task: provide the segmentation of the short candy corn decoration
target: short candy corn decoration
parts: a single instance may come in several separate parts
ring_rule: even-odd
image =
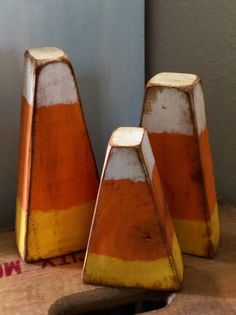
[[[141,125],[147,129],[167,201],[173,218],[177,235],[182,251],[186,253],[209,257],[213,256],[217,249],[219,241],[219,223],[214,179],[205,112],[203,92],[200,80],[196,75],[191,74],[169,73],[160,73],[154,77],[148,82],[144,99],[143,112],[141,121]]]
[[[146,131],[142,128],[121,127],[112,134],[107,151],[91,229],[83,273],[83,280],[87,283],[112,286],[137,287],[162,290],[177,289],[181,286],[183,270],[182,259],[177,239],[172,225],[172,221],[164,197],[157,168],[154,159]]]
[[[82,112],[76,83],[72,67],[66,54],[58,48],[47,48],[31,49],[26,52],[25,57],[24,81],[22,103],[20,139],[16,224],[17,244],[22,258],[29,261],[61,255],[82,249],[86,247],[98,186],[98,178],[95,163]]]

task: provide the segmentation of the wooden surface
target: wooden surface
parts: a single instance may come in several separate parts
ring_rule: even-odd
[[[236,314],[236,209],[228,205],[220,206],[220,215],[222,234],[220,244],[220,248],[214,260],[188,256],[184,256],[185,272],[183,290],[177,294],[172,302],[166,309],[161,310],[156,314],[165,315],[186,315],[184,314],[193,315],[231,315]]]
[[[143,298],[145,292],[141,290],[114,289],[84,285],[80,280],[82,264],[82,254],[71,255],[34,264],[27,265],[21,262],[17,253],[14,238],[14,232],[1,233],[0,240],[0,297],[0,314],[9,315],[46,315],[51,304],[50,315],[66,314],[78,314],[81,306],[81,294],[86,291],[93,297],[99,297],[99,303],[104,306],[109,304],[106,300],[106,295],[116,299],[115,304],[127,297],[127,301],[132,301],[138,297]],[[151,314],[199,315],[203,314],[226,315],[236,314],[236,209],[228,205],[220,206],[220,213],[222,225],[222,237],[219,252],[214,260],[188,256],[184,256],[185,268],[184,285],[183,290],[175,295],[168,306]],[[92,303],[87,298],[87,305]],[[14,262],[15,269],[12,268]],[[73,308],[74,313],[70,312]]]

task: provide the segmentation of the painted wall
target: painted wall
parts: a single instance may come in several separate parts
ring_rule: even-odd
[[[16,188],[19,120],[21,87],[23,64],[23,56],[25,49],[32,47],[47,46],[56,46],[68,53],[71,58],[79,83],[84,112],[99,168],[101,168],[107,142],[113,129],[121,125],[138,124],[144,87],[144,0],[138,0],[39,0],[0,0],[0,125],[0,226],[10,226],[14,224]]]
[[[236,75],[236,5],[236,1],[214,0],[180,0],[176,1],[170,0],[148,0],[146,14],[146,51],[147,79],[159,72],[164,71],[195,73],[199,75],[203,80],[206,104],[206,109],[211,141],[218,193],[232,202],[236,203],[236,91],[235,87]]]

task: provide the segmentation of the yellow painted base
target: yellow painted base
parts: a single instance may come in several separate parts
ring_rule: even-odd
[[[209,222],[210,237],[210,241],[212,245],[213,249],[213,253],[214,253],[218,250],[220,237],[220,224],[219,217],[218,208],[216,205],[216,209],[214,213],[211,217],[210,224]]]
[[[199,256],[208,257],[212,257],[218,248],[220,235],[220,229],[219,224],[218,209],[216,205],[216,211],[212,214],[210,222],[206,223],[207,222],[200,221],[173,219],[175,229],[181,249],[183,253],[193,254]]]
[[[69,209],[45,211],[35,210],[30,211],[28,221],[28,231],[26,231],[26,226],[24,216],[25,212],[22,208],[18,210],[19,215],[17,221],[18,247],[21,255],[27,261],[35,261],[43,258],[47,258],[59,256],[72,252],[84,249],[86,248],[90,226],[92,218],[95,202],[91,202],[75,207],[69,208]],[[22,255],[24,252],[24,245],[26,248],[26,256]],[[24,236],[26,232],[27,234],[26,240]]]
[[[183,276],[183,265],[178,243],[176,238],[173,242],[173,253],[174,251],[176,266],[173,266],[174,262],[172,257],[168,258],[168,257],[152,261],[143,261],[137,260],[127,261],[103,255],[99,255],[92,253],[87,253],[86,261],[83,272],[83,279],[86,283],[102,285],[130,287],[151,289],[152,290],[176,290],[180,288]]]
[[[22,258],[25,259],[25,239],[26,233],[27,219],[26,212],[25,210],[21,208],[20,204],[17,200],[16,211],[16,221],[15,225],[16,229],[16,241],[19,252]]]
[[[172,255],[173,263],[175,266],[176,272],[180,282],[182,282],[183,278],[183,273],[184,269],[182,255],[179,243],[175,234],[172,245]]]

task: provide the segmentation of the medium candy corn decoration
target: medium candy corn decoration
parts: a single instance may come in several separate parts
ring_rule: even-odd
[[[182,251],[186,253],[209,257],[213,256],[217,249],[219,241],[219,223],[214,179],[205,112],[203,92],[200,80],[196,75],[189,74],[169,73],[160,73],[154,77],[148,82],[144,99],[143,112],[141,121],[141,125],[147,129],[165,194],[174,222],[176,232]]]
[[[183,270],[182,259],[176,236],[172,225],[172,221],[165,201],[158,172],[146,131],[142,128],[123,127],[116,130],[112,135],[107,150],[99,191],[97,198],[83,273],[83,280],[87,283],[112,286],[137,287],[162,290],[177,289],[181,286]]]
[[[98,184],[98,178],[94,159],[84,120],[73,70],[67,55],[59,49],[54,48],[29,49],[25,55],[24,81],[22,103],[19,154],[18,188],[17,197],[16,231],[18,248],[23,259],[30,261],[61,255],[82,249],[86,247],[96,196]]]

